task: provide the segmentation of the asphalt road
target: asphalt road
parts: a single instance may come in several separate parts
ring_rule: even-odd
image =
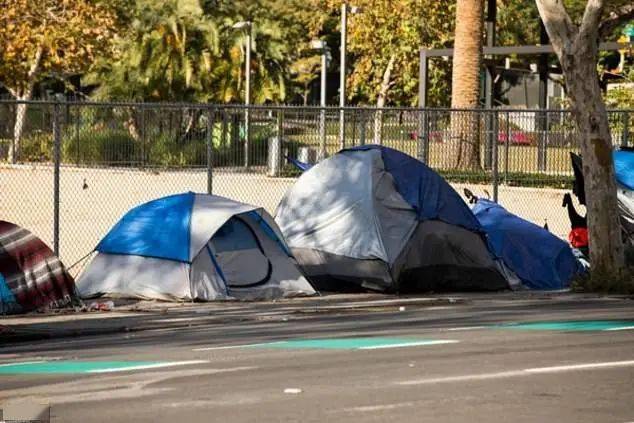
[[[147,319],[157,320],[158,328],[143,331],[10,345],[0,348],[0,405],[25,401],[51,403],[54,422],[208,422],[212,421],[235,422],[412,422],[431,421],[454,422],[634,422],[634,301],[619,299],[581,299],[567,296],[548,299],[516,299],[488,296],[465,302],[393,306],[382,302],[355,309],[302,310],[301,303],[267,308],[250,305],[192,306],[179,313],[149,313]],[[67,373],[53,373],[56,364],[107,362],[98,374],[72,369]],[[13,375],[5,369],[14,368],[49,372]],[[43,371],[26,362],[54,363]],[[116,368],[126,362],[135,367]]]

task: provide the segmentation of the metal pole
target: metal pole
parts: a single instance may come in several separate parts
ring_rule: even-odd
[[[339,100],[340,109],[339,124],[339,149],[345,149],[345,113],[344,106],[345,108],[346,85],[346,59],[347,37],[347,11],[348,7],[346,3],[344,2],[341,7],[341,30],[340,53],[340,77]]]
[[[427,102],[428,92],[427,88],[428,82],[428,59],[427,50],[421,48],[420,52],[419,73],[419,100],[418,104],[419,108],[423,108],[427,107]]]
[[[505,148],[505,178],[504,180],[505,184],[508,184],[509,158],[510,151],[509,150],[511,133],[510,130],[510,112],[506,111],[506,138],[504,146]]]
[[[538,151],[538,171],[545,171],[547,166],[547,130],[548,132],[547,116],[546,112],[542,112],[547,108],[547,103],[548,63],[548,54],[541,54],[538,61],[539,83],[539,107],[540,111],[538,117],[538,128],[539,132]],[[540,19],[540,44],[545,45],[549,44],[549,38],[543,22]]]
[[[60,172],[61,150],[61,139],[60,116],[61,104],[56,102],[53,108],[53,153],[54,167],[53,190],[54,199],[53,216],[53,248],[55,255],[59,256],[60,248]]]
[[[418,159],[424,163],[428,163],[429,137],[428,129],[429,129],[428,110],[421,110],[419,115],[418,140]],[[419,73],[419,108],[423,109],[427,107],[427,94],[428,72],[428,63],[427,50],[421,48],[420,52]]]
[[[492,109],[494,105],[494,84],[495,62],[492,62],[493,57],[486,57],[485,90],[485,108]],[[487,0],[487,7],[486,32],[486,43],[487,47],[493,47],[495,43],[496,33],[496,0]],[[492,121],[493,117],[490,113],[487,113],[486,120],[486,133],[487,133],[485,150],[484,165],[484,169],[491,169],[492,155],[492,151],[497,135],[493,133],[493,127],[494,125]]]
[[[318,156],[318,161],[323,160],[326,156],[326,128],[325,121],[326,92],[326,79],[327,57],[327,50],[323,48],[321,55],[321,75],[320,98],[320,120],[319,124],[320,140],[319,152]]]
[[[274,146],[275,150],[273,155],[274,159],[274,167],[273,172],[274,176],[280,176],[282,169],[283,158],[282,153],[282,146],[284,134],[284,113],[283,109],[279,109],[277,115],[277,141]]]
[[[498,146],[497,142],[493,142],[491,148],[492,146],[491,157],[492,161],[493,197],[493,202],[498,202],[498,171],[499,167],[498,160]],[[498,133],[499,117],[498,113],[496,110],[493,114],[491,125],[496,134]]]
[[[244,153],[244,164],[245,168],[249,168],[249,151],[250,129],[250,113],[249,106],[251,102],[251,84],[250,80],[251,72],[251,67],[252,23],[247,24],[245,52],[246,50],[245,69],[246,74],[245,77],[245,130]]]
[[[361,146],[365,145],[366,131],[366,118],[365,111],[364,109],[360,109],[360,134],[359,145],[362,145]]]
[[[213,134],[215,123],[215,108],[208,108],[207,111],[207,132],[206,143],[207,165],[207,193],[212,195],[213,189],[213,162],[212,152],[213,138]]]

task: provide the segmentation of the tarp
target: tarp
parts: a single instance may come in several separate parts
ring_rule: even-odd
[[[579,270],[577,262],[568,244],[541,227],[525,220],[509,212],[499,204],[480,198],[472,210],[484,229],[489,239],[489,243],[497,257],[502,259],[506,265],[520,278],[523,284],[532,289],[551,290],[563,289],[569,287],[571,279]]]
[[[396,188],[406,202],[416,211],[418,219],[421,221],[438,219],[447,223],[463,227],[472,231],[482,231],[480,225],[468,207],[451,186],[438,174],[423,163],[399,151],[386,147],[375,145],[369,145],[352,148],[347,151],[376,149],[380,150],[385,168],[393,177]]]
[[[75,297],[75,286],[73,278],[68,274],[63,265],[46,244],[26,229],[9,222],[0,221],[0,312],[4,313],[25,312],[47,307],[61,307],[71,304]]]

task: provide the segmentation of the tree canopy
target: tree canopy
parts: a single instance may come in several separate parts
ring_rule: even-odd
[[[44,78],[66,79],[70,75],[83,74],[83,84],[95,87],[94,97],[104,99],[128,99],[148,101],[194,101],[230,103],[244,101],[245,59],[245,32],[232,27],[238,21],[253,21],[251,67],[252,99],[255,103],[288,102],[301,97],[306,102],[312,85],[318,83],[319,59],[309,48],[309,41],[315,37],[325,39],[331,48],[333,57],[328,72],[337,73],[341,0],[0,0],[3,11],[0,22],[0,82],[13,96],[27,98],[35,85]],[[429,0],[357,0],[353,3],[363,11],[348,18],[348,104],[377,104],[379,96],[388,105],[416,105],[418,90],[418,52],[421,47],[434,48],[452,47],[454,40],[455,3]],[[539,41],[539,15],[534,3],[517,0],[498,0],[497,45],[534,44]],[[429,105],[449,106],[452,61],[436,58],[430,62]],[[610,18],[628,12],[629,0],[613,0],[606,5],[606,19],[600,30],[604,39],[617,40],[623,22]],[[572,21],[581,19],[585,4],[584,0],[565,0]]]
[[[1,0],[0,5],[0,47],[0,82],[15,98],[29,99],[34,86],[44,75],[65,75],[83,72],[98,58],[109,54],[117,17],[107,3],[95,0]]]

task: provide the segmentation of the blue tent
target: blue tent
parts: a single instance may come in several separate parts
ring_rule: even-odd
[[[572,278],[579,270],[579,266],[568,244],[548,231],[509,212],[497,203],[480,198],[472,210],[488,235],[489,243],[495,254],[498,258],[502,259],[505,265],[514,272],[527,287],[533,289],[553,290],[567,288]]]

